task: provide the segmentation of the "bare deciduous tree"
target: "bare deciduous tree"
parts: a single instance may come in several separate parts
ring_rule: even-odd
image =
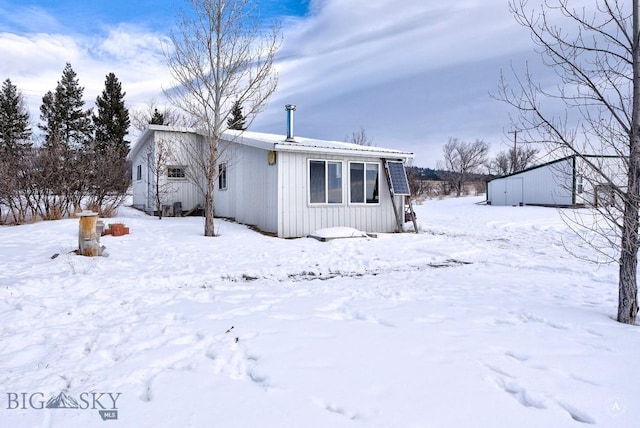
[[[166,52],[167,62],[176,85],[164,92],[171,103],[195,119],[204,135],[203,150],[198,153],[206,162],[194,163],[193,167],[202,166],[197,176],[204,181],[205,236],[214,236],[214,188],[217,177],[222,133],[226,130],[228,117],[236,101],[243,106],[248,125],[262,108],[277,86],[277,76],[272,62],[281,42],[280,28],[276,26],[265,32],[255,12],[255,3],[249,0],[189,0],[193,10],[182,14],[179,30],[171,34],[171,49]]]
[[[423,179],[419,168],[411,166],[407,166],[406,169],[407,178],[409,185],[411,193],[411,197],[417,200],[420,200],[426,197],[430,197],[433,192],[433,185],[430,181]]]
[[[516,108],[519,114],[514,121],[528,141],[546,143],[549,151],[561,155],[576,155],[591,167],[589,172],[613,196],[614,204],[599,204],[609,207],[594,214],[595,222],[584,223],[579,235],[599,252],[608,244],[613,251],[612,258],[619,263],[619,296],[617,320],[622,323],[635,324],[638,310],[637,293],[637,261],[640,244],[638,235],[640,199],[640,1],[598,0],[575,9],[567,0],[556,0],[543,3],[536,8],[530,8],[526,0],[511,0],[510,7],[518,23],[527,29],[541,54],[544,64],[554,68],[560,79],[557,88],[537,83],[529,70],[523,73],[513,72],[515,83],[511,84],[503,75],[500,87],[500,97]],[[587,154],[604,155],[617,155],[621,168],[605,168]],[[545,109],[544,99],[563,102],[566,107],[562,116],[558,117]]]
[[[158,216],[161,221],[163,214],[163,204],[175,190],[170,182],[166,180],[167,170],[167,165],[175,161],[171,143],[163,139],[159,139],[153,146],[149,144],[146,154],[147,169],[153,181],[153,197],[158,212]]]
[[[482,173],[487,163],[487,156],[489,149],[489,144],[481,140],[477,140],[473,143],[461,141],[456,138],[451,138],[443,148],[444,160],[443,164],[440,160],[438,168],[447,172],[445,178],[456,192],[456,196],[461,196],[464,190],[465,183],[468,183],[471,176]]]
[[[364,146],[373,146],[373,139],[369,138],[364,128],[360,127],[361,128],[357,131],[351,133],[353,134],[344,141],[348,141],[347,142]]]
[[[489,170],[490,174],[503,175],[511,174],[522,171],[531,166],[539,152],[539,149],[527,147],[517,147],[514,154],[514,149],[510,148],[509,150],[498,153],[491,161],[489,165]]]

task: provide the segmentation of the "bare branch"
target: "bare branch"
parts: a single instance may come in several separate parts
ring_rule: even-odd
[[[175,84],[172,88],[165,90],[165,94],[171,103],[193,118],[204,137],[202,150],[198,151],[201,158],[189,159],[197,169],[196,180],[204,180],[205,236],[215,236],[213,211],[214,188],[221,151],[221,137],[227,126],[227,122],[235,102],[243,106],[248,127],[277,87],[277,77],[274,67],[274,58],[281,42],[280,29],[278,25],[265,32],[252,8],[254,3],[249,0],[189,0],[192,10],[182,14],[178,31],[171,34],[172,49],[165,52],[169,68]]]

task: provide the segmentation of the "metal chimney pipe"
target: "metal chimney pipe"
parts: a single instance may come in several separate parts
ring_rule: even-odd
[[[284,107],[287,112],[287,136],[285,140],[287,142],[295,142],[294,135],[294,112],[296,109],[296,105],[288,104]]]

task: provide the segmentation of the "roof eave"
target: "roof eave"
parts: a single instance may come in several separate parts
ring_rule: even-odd
[[[414,158],[414,154],[409,152],[391,151],[350,149],[307,146],[302,145],[298,146],[290,144],[284,144],[274,143],[274,150],[284,152],[299,152],[320,153],[324,153],[340,155],[352,155],[368,157],[383,158],[389,158],[409,160]]]

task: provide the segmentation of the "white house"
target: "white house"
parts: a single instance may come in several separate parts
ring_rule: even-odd
[[[367,232],[393,232],[400,228],[404,219],[404,194],[409,193],[403,165],[414,154],[397,150],[340,142],[294,137],[291,126],[287,136],[251,132],[228,131],[224,133],[214,194],[215,216],[230,218],[284,238],[305,236],[317,230],[332,227],[350,227]],[[183,213],[204,205],[203,194],[195,184],[190,173],[198,170],[183,155],[185,150],[202,147],[204,136],[195,130],[158,125],[151,125],[140,137],[130,155],[133,171],[133,205],[150,213],[159,210],[154,198],[155,177],[153,165],[160,145],[169,145],[174,155],[161,171],[160,180],[165,189],[162,204],[170,207],[179,202]]]
[[[493,205],[534,205],[563,207],[586,206],[597,206],[604,203],[610,203],[613,196],[611,189],[611,184],[620,186],[624,185],[624,167],[622,158],[615,156],[603,156],[589,155],[581,156],[573,155],[546,163],[512,174],[492,179],[487,184],[487,203]],[[602,170],[613,182],[609,183],[605,177],[597,171]]]

